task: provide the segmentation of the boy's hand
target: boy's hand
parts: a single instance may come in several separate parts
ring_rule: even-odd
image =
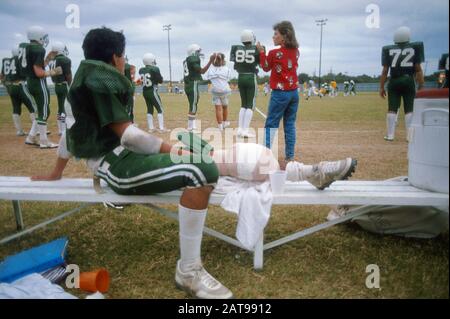
[[[210,60],[208,60],[212,63],[213,63],[216,57],[216,53],[214,53],[210,56]]]
[[[263,52],[265,52],[265,47],[261,45],[259,41],[258,41],[256,45],[256,46],[258,50],[258,51]]]

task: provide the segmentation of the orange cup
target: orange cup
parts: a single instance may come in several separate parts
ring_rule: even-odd
[[[98,292],[105,293],[109,289],[110,279],[108,271],[105,269],[100,269],[89,272],[84,272],[80,273],[79,285],[80,289],[90,292],[95,292],[100,291]]]

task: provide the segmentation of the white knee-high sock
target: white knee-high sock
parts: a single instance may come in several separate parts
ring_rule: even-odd
[[[413,117],[413,113],[412,112],[410,113],[405,114],[405,121],[406,137],[407,141],[409,141],[410,133],[410,129]]]
[[[40,135],[40,144],[46,144],[48,143],[47,132],[47,125],[40,125],[39,123],[38,128]]]
[[[19,114],[12,114],[13,121],[16,129],[18,132],[24,131],[23,130],[21,123],[20,116]]]
[[[201,259],[201,245],[205,220],[206,218],[207,209],[199,210],[190,209],[183,206],[179,205],[178,209],[179,213],[179,231],[181,268],[184,271],[191,265],[200,261]]]
[[[159,129],[163,130],[164,128],[164,117],[162,113],[158,113],[157,118],[158,118],[159,128]]]
[[[148,113],[147,114],[147,118],[148,128],[149,130],[153,130],[154,129],[153,118],[152,114]]]
[[[251,109],[247,109],[245,110],[244,121],[244,128],[247,130],[250,126],[250,124],[252,119],[253,111]]]
[[[292,161],[290,161],[286,166],[286,168],[287,180],[295,182],[299,181],[303,181],[310,177],[314,174],[314,166],[312,165],[304,165],[303,163]]]
[[[238,127],[239,129],[243,129],[244,127],[244,122],[246,111],[246,109],[245,108],[241,108],[239,114],[239,123]]]
[[[394,113],[387,113],[386,119],[387,127],[387,137],[390,139],[394,139],[395,135],[395,128],[396,114]]]
[[[30,118],[32,122],[32,124],[31,128],[29,132],[29,136],[32,137],[36,136],[38,132],[38,126],[37,122],[35,118],[35,113],[31,113],[33,114],[30,114]]]

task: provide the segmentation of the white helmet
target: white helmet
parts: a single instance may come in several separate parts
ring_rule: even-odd
[[[193,55],[197,56],[201,56],[201,47],[197,44],[192,44],[188,46],[187,51],[188,56],[193,56]]]
[[[401,43],[406,43],[410,41],[411,33],[410,28],[406,27],[407,26],[402,26],[395,31],[394,36],[394,43],[398,44]]]
[[[143,61],[144,65],[156,65],[156,60],[155,56],[151,53],[145,53],[143,57]]]
[[[241,42],[243,43],[250,42],[252,45],[255,44],[256,40],[256,38],[252,30],[251,30],[245,29],[247,30],[243,30],[241,34]]]
[[[19,51],[18,47],[14,47],[11,51],[11,52],[14,58],[15,57],[19,55]]]
[[[31,26],[27,31],[27,36],[28,40],[32,40],[36,41],[45,47],[48,45],[49,40],[48,35],[42,27],[38,26]]]
[[[61,42],[58,41],[58,42],[53,43],[52,47],[52,51],[54,51],[58,53],[59,54],[65,54],[63,55],[68,56],[69,53],[67,48],[66,45]]]

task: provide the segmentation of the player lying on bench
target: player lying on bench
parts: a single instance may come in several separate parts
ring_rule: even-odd
[[[179,218],[180,258],[177,262],[175,280],[178,287],[198,298],[232,298],[232,292],[209,274],[202,265],[200,251],[204,224],[210,195],[219,177],[219,169],[226,175],[239,176],[244,170],[236,161],[219,167],[207,154],[202,156],[200,161],[194,161],[194,153],[165,143],[159,138],[149,134],[135,127],[130,120],[127,110],[127,102],[131,95],[131,83],[124,77],[125,51],[125,38],[123,34],[106,28],[89,30],[84,40],[83,47],[85,58],[79,66],[68,94],[66,104],[66,134],[61,137],[56,166],[49,175],[35,176],[33,180],[56,180],[61,178],[63,170],[71,156],[85,160],[93,174],[106,181],[115,192],[122,195],[146,195],[183,189],[179,207]],[[310,179],[319,189],[329,185],[333,180],[347,177],[354,169],[356,163],[350,159],[326,163],[313,166],[303,166],[294,162],[291,177],[300,179]],[[253,178],[263,178],[253,175],[253,170],[247,166],[246,177]],[[176,155],[184,157],[182,163],[174,163],[172,159]],[[219,158],[227,152],[219,151],[211,154]],[[246,147],[236,146],[240,150],[248,151]],[[278,163],[271,161],[276,168]],[[311,178],[318,174],[320,178]]]

